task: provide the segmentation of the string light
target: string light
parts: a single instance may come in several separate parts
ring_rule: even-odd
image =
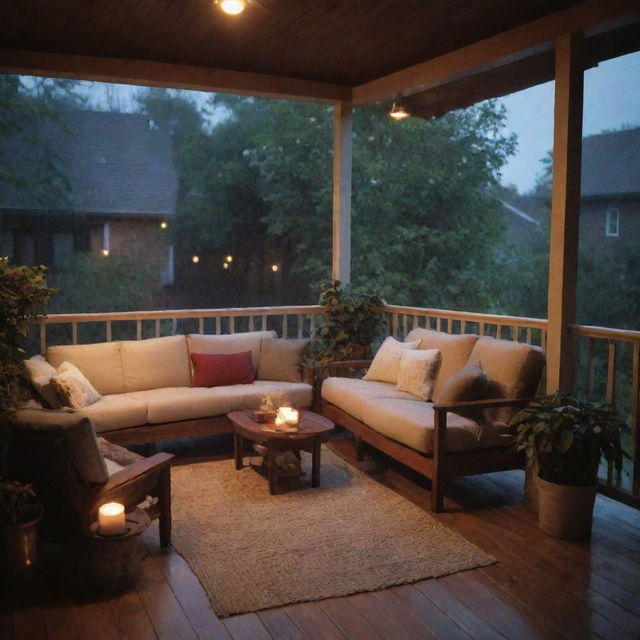
[[[161,229],[167,229],[168,227],[168,223],[166,221],[162,221],[160,224]]]
[[[193,261],[191,262],[195,264],[199,263],[200,259],[201,258],[197,255],[193,255],[191,259]]]
[[[275,272],[279,271],[279,266],[277,264],[273,264],[272,266],[271,264],[271,269],[274,273]]]
[[[110,252],[109,251],[108,249],[104,249],[103,248],[102,253],[104,257],[108,257]]]

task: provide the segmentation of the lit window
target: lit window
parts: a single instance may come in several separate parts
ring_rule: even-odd
[[[618,208],[611,208],[607,210],[606,218],[605,231],[605,235],[609,237],[619,237],[620,219],[620,213]]]

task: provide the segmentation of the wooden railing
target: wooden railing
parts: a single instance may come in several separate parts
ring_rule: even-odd
[[[303,306],[173,310],[161,311],[143,311],[112,313],[52,314],[39,321],[39,347],[41,354],[46,351],[50,331],[57,326],[63,329],[62,335],[56,335],[55,343],[63,342],[74,344],[86,342],[109,341],[116,339],[138,339],[183,333],[218,334],[245,331],[275,329],[280,337],[309,337],[314,331],[323,307],[316,305]]]
[[[126,312],[120,313],[52,314],[41,321],[35,343],[43,354],[48,344],[93,342],[123,339],[139,339],[179,333],[207,333],[216,334],[269,329],[275,329],[280,337],[311,337],[324,309],[318,305],[295,306]],[[632,457],[630,472],[622,487],[614,486],[612,477],[607,479],[606,490],[615,496],[638,504],[640,496],[640,332],[578,325],[571,325],[576,341],[576,392],[597,401],[606,401],[617,406],[631,426],[631,440],[628,448]],[[385,305],[382,310],[387,318],[387,333],[403,340],[414,327],[425,327],[454,334],[472,333],[534,344],[546,348],[548,320],[535,318],[391,305]]]
[[[622,498],[633,497],[635,502],[640,496],[640,414],[639,398],[640,392],[640,331],[614,329],[592,326],[572,325],[571,330],[576,339],[576,365],[575,386],[578,393],[596,401],[604,401],[615,406],[626,419],[631,428],[629,452],[632,457],[629,476],[631,481],[628,485],[624,476],[622,487],[615,487],[610,477],[607,483],[610,493]]]

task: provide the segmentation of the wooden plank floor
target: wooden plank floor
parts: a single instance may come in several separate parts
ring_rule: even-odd
[[[49,568],[34,586],[4,594],[0,611],[0,639],[5,640],[64,640],[231,639],[239,640],[284,639],[327,640],[361,639],[371,640],[500,638],[527,639],[640,638],[640,512],[601,496],[597,499],[593,537],[590,543],[571,543],[547,537],[537,529],[534,515],[521,506],[523,473],[507,472],[457,480],[448,487],[445,513],[436,516],[441,522],[500,559],[498,564],[445,577],[373,592],[220,619],[212,611],[203,589],[185,561],[173,549],[159,550],[156,525],[143,534],[150,553],[132,590],[106,598],[60,588],[62,573],[52,558],[44,557]],[[422,507],[429,502],[428,482],[383,457],[378,455],[364,463],[372,477]],[[230,456],[228,441],[202,439],[173,444],[179,464]],[[352,441],[338,438],[331,443],[333,449],[353,462]]]

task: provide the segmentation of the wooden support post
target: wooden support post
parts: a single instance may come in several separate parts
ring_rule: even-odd
[[[351,102],[336,102],[334,109],[333,179],[333,250],[332,277],[347,285],[350,281],[351,239],[351,185],[352,163],[352,111]]]
[[[556,62],[552,198],[550,240],[548,299],[547,371],[547,392],[552,393],[558,390],[569,392],[572,386],[573,362],[573,347],[570,326],[575,320],[575,315],[580,195],[582,131],[583,89],[582,34],[566,34],[556,40]]]

